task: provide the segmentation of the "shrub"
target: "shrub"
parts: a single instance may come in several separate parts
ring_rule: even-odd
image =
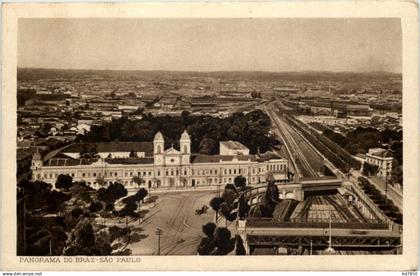
[[[101,211],[103,208],[103,204],[101,202],[95,201],[97,202],[92,202],[89,207],[90,212],[94,213],[97,212]]]
[[[71,188],[73,184],[73,180],[71,176],[67,175],[60,174],[57,179],[56,184],[55,182],[55,187],[58,189],[67,190]]]
[[[225,200],[223,198],[219,197],[214,197],[216,198],[211,199],[209,203],[209,204],[214,211],[218,212],[220,208],[220,206]]]
[[[246,178],[241,175],[237,176],[236,176],[234,180],[234,184],[237,188],[242,189],[246,186]]]

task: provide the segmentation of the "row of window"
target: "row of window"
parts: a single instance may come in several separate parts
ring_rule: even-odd
[[[383,167],[382,166],[384,162],[385,161],[382,161],[370,158],[366,158],[368,159],[366,160],[368,163],[378,165],[379,167]],[[387,162],[389,163],[385,163],[385,166],[387,169],[392,167],[390,166],[392,165],[391,162]]]
[[[267,166],[267,170],[270,171],[281,171],[286,169],[286,165],[283,166],[283,164],[270,164],[268,165]]]
[[[73,173],[59,173],[59,174],[57,173],[43,173],[43,178],[46,179],[53,179],[57,178],[60,174],[65,174],[69,175],[74,178],[75,176],[75,174]],[[36,178],[39,179],[41,178],[41,174],[39,172],[37,175],[36,173]]]
[[[126,177],[131,176],[136,176],[134,175],[141,176],[152,176],[152,171],[138,171],[137,173],[133,171],[129,171],[131,172],[125,172],[125,175]]]
[[[203,176],[210,175],[218,175],[219,171],[218,169],[195,169],[191,170],[191,175]],[[185,176],[189,174],[186,169],[182,170],[174,169],[164,169],[164,175],[169,176]],[[221,171],[224,175],[246,175],[248,170],[245,168],[231,169],[225,169]],[[152,171],[133,171],[127,172],[127,170],[124,174],[125,177],[142,176],[152,176]],[[79,175],[83,178],[102,177],[102,172],[83,172]],[[286,166],[282,164],[271,164],[267,166],[267,170],[272,171],[278,171],[282,170],[286,168]],[[123,176],[122,172],[114,171],[105,171],[103,174],[104,177],[114,177]],[[58,177],[59,173],[54,173],[44,173],[44,179],[50,179]],[[252,168],[252,174],[264,172],[264,168]],[[75,178],[75,173],[60,172],[60,174],[67,174]],[[157,170],[157,176],[161,176],[161,170]]]

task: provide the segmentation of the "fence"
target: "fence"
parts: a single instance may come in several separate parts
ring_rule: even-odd
[[[297,221],[283,222],[269,218],[248,218],[246,222],[246,227],[263,227],[286,228],[316,228],[325,229],[329,228],[329,221],[320,221],[306,222],[295,220]],[[361,229],[388,229],[388,224],[377,220],[371,220],[367,223],[357,222],[350,222],[344,223],[332,222],[331,227],[335,229],[350,229],[354,230]]]

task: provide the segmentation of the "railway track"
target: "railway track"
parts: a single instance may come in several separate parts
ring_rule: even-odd
[[[282,200],[276,207],[275,211],[274,211],[273,215],[275,215],[277,220],[281,222],[288,221],[290,216],[290,213],[294,210],[290,210],[291,207],[292,209],[293,202],[292,200],[286,199],[287,200]]]
[[[334,207],[347,222],[358,222],[358,221],[352,213],[346,208],[336,202],[336,200],[332,199],[331,196],[326,196],[325,199],[328,203]]]
[[[287,124],[278,118],[277,114],[273,111],[267,107],[267,112],[275,125],[279,133],[289,152],[289,158],[294,159],[294,164],[298,173],[303,177],[319,177],[318,171],[313,168],[300,148],[300,143],[307,143],[302,139],[296,142],[296,138],[292,135],[292,131],[293,132]],[[296,161],[297,156],[299,160],[299,166]],[[295,154],[296,157],[291,155]]]

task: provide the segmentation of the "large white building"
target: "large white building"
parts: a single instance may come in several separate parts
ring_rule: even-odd
[[[368,153],[366,155],[366,162],[370,164],[377,165],[378,167],[378,171],[377,175],[381,177],[386,178],[390,176],[391,175],[392,167],[393,157],[392,153],[388,150],[381,148],[372,148],[374,149],[369,149]]]
[[[258,184],[266,181],[267,172],[271,172],[277,181],[287,181],[288,161],[273,153],[269,152],[262,154],[250,155],[248,148],[236,141],[221,142],[221,155],[215,155],[191,154],[191,139],[185,130],[179,140],[179,151],[173,147],[165,149],[163,136],[159,131],[155,136],[153,142],[125,142],[86,144],[72,144],[45,162],[39,153],[34,154],[31,167],[34,180],[41,180],[48,183],[54,184],[59,174],[68,174],[76,181],[84,181],[90,186],[94,188],[117,181],[123,184],[128,188],[137,188],[136,180],[140,179],[145,187],[193,187],[233,183],[235,177],[239,175],[244,176],[249,184]],[[80,157],[80,152],[90,148],[94,147],[97,157],[92,159]]]

